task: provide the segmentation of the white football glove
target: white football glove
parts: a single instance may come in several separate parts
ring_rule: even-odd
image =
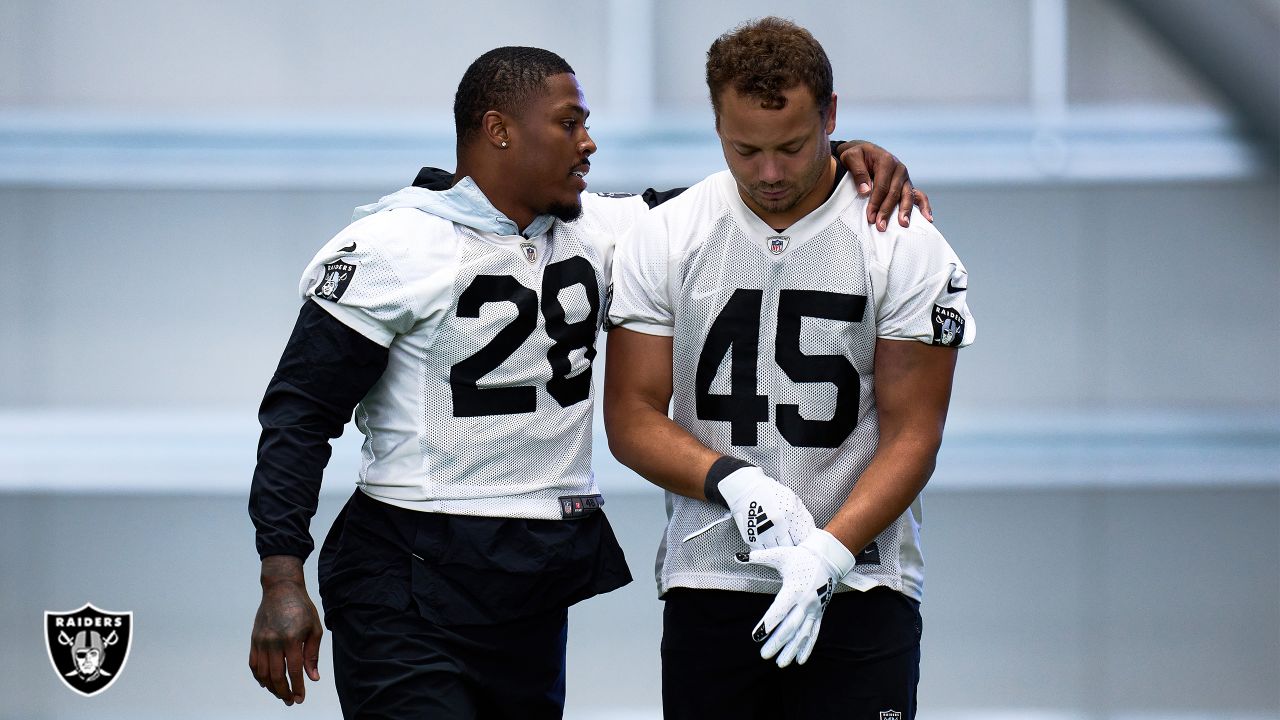
[[[727,505],[744,541],[752,551],[783,546],[797,545],[815,529],[814,519],[801,500],[792,490],[766,475],[759,467],[747,466],[734,471],[719,481],[718,488]]]
[[[779,572],[783,584],[770,607],[751,633],[756,642],[765,641],[761,651],[762,658],[767,659],[777,655],[776,664],[784,668],[794,660],[801,665],[809,658],[818,636],[824,611],[833,594],[836,584],[855,567],[855,556],[829,532],[818,528],[796,547],[784,547],[737,554],[739,562],[770,566]]]

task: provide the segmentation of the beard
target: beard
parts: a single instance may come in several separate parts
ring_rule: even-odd
[[[757,186],[749,190],[748,194],[758,207],[769,213],[784,213],[795,207],[803,197],[795,192],[783,198],[772,200],[765,197],[760,193],[764,190],[774,190],[778,188],[768,188]]]
[[[580,218],[583,212],[583,206],[580,200],[578,202],[570,203],[555,203],[548,207],[545,212],[564,222],[572,222]]]
[[[814,158],[813,162],[806,167],[802,173],[791,186],[792,192],[787,196],[774,200],[769,199],[763,196],[762,192],[782,189],[761,184],[754,185],[748,190],[748,194],[761,208],[770,213],[784,213],[793,209],[803,200],[807,199],[821,178],[828,165],[831,156],[825,152]]]

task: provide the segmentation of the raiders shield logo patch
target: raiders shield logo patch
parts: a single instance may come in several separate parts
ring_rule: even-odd
[[[902,720],[902,715],[901,711],[889,710],[880,711],[879,716],[880,720]]]
[[[613,295],[613,284],[611,281],[606,287],[603,301],[600,312],[602,327],[605,332],[612,330],[614,325],[610,319],[609,314],[611,307]]]
[[[775,255],[780,255],[786,250],[789,240],[789,236],[779,236],[781,235],[767,238],[770,252]]]
[[[87,603],[78,610],[67,612],[44,612],[46,648],[55,672],[65,685],[74,692],[87,697],[98,694],[115,682],[126,664],[131,646],[132,612],[115,613],[98,609]]]
[[[964,318],[956,309],[935,305],[932,312],[933,336],[932,344],[950,347],[959,347],[963,339],[964,331]]]
[[[338,301],[349,285],[356,269],[355,265],[340,261],[335,261],[324,266],[324,274],[314,291],[315,297],[333,301]]]

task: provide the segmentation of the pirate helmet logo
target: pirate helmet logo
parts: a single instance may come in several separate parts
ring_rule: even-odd
[[[942,323],[941,330],[940,344],[949,346],[953,344],[958,331],[958,324],[953,318],[948,318]]]
[[[341,282],[347,279],[347,275],[334,270],[327,273],[324,279],[318,294],[326,297],[334,295]]]
[[[932,313],[933,331],[934,329],[933,344],[949,347],[957,347],[962,343],[964,334],[964,317],[959,311],[953,308],[935,305]]]
[[[117,679],[127,660],[131,646],[132,612],[116,613],[100,610],[87,603],[82,608],[69,612],[45,611],[45,629],[46,649],[55,672],[67,687],[78,694],[88,697],[102,692]]]
[[[338,261],[324,264],[324,269],[313,291],[316,297],[337,302],[348,288],[356,269],[354,264]]]

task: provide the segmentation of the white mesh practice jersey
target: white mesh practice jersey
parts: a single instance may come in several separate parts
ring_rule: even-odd
[[[733,176],[723,170],[649,213],[619,245],[610,322],[641,333],[673,336],[673,419],[711,449],[750,461],[798,493],[821,528],[832,519],[873,457],[879,436],[872,375],[877,337],[960,347],[973,341],[976,327],[966,305],[967,272],[941,235],[917,214],[906,229],[893,222],[883,233],[865,220],[866,198],[859,198],[847,176],[826,203],[784,231],[773,231],[741,201]],[[682,587],[777,593],[781,581],[772,569],[736,563],[734,553],[748,549],[731,521],[685,542],[681,539],[725,515],[724,507],[668,492],[668,522],[657,565],[659,591]],[[919,499],[860,554],[850,586],[885,585],[918,599],[922,596],[923,566],[919,543]]]
[[[406,508],[463,515],[557,519],[567,516],[564,498],[599,493],[591,469],[592,365],[598,331],[604,320],[614,242],[648,208],[640,198],[605,198],[584,193],[584,216],[572,223],[555,222],[547,233],[531,238],[479,231],[414,208],[386,209],[352,223],[326,244],[306,268],[299,290],[347,326],[389,349],[388,367],[356,409],[356,423],[365,436],[358,486],[374,497]]]

